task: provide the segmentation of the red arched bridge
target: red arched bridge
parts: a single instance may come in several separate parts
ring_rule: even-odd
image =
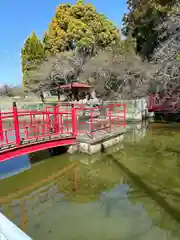
[[[85,134],[92,138],[97,131],[111,131],[115,123],[124,127],[126,126],[126,108],[125,104],[109,104],[108,106],[102,107],[86,108],[83,106],[76,106],[68,104],[65,108],[59,105],[46,107],[44,110],[19,110],[16,105],[16,103],[13,103],[12,111],[6,112],[0,112],[0,162],[4,161],[10,158],[37,151],[46,149],[50,149],[55,147],[72,145],[76,143],[76,137]]]

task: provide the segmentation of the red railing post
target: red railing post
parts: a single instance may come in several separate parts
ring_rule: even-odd
[[[16,145],[19,146],[21,141],[19,128],[18,113],[17,109],[16,102],[13,102],[13,115],[14,125],[15,133],[16,141]]]
[[[77,135],[77,127],[78,129],[77,122],[77,112],[75,106],[74,108],[74,104],[72,104],[72,134],[75,138]]]
[[[123,114],[124,114],[123,118],[124,116],[124,129],[126,126],[126,104],[123,104],[124,108]]]
[[[51,132],[51,124],[50,111],[49,113],[47,108],[46,110],[46,130],[48,134]]]
[[[93,137],[93,109],[90,108],[90,133],[92,139]]]
[[[4,139],[3,127],[3,123],[1,109],[0,112],[0,140],[3,141]]]
[[[59,128],[58,121],[58,117],[57,106],[54,106],[54,130],[56,134],[59,133]]]
[[[108,113],[108,117],[107,115],[109,123],[108,126],[109,124],[109,132],[111,132],[112,116],[112,110],[110,105],[109,104],[107,109]]]
[[[32,111],[30,111],[30,126],[32,130],[33,120]]]

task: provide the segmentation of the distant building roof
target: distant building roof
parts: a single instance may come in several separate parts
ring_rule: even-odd
[[[87,84],[75,82],[73,82],[69,84],[61,85],[59,87],[60,89],[64,89],[79,88],[91,88],[91,86]]]

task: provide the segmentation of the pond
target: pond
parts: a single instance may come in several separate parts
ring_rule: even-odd
[[[66,153],[58,156],[50,157],[47,151],[35,153],[28,156],[23,156],[18,159],[14,159],[3,165],[0,165],[0,210],[17,224],[35,240],[43,239],[92,240],[100,239],[109,240],[123,239],[132,240],[151,239],[156,240],[171,240],[180,239],[180,149],[179,145],[180,125],[176,124],[149,124],[147,122],[140,124],[134,124],[128,125],[128,131],[123,142],[104,152],[91,156],[80,154],[68,155]],[[11,168],[10,172],[7,171]]]

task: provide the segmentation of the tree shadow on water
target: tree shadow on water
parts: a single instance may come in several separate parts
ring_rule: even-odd
[[[161,190],[161,188],[159,188],[158,192],[154,190],[146,183],[136,174],[131,171],[123,164],[111,154],[107,153],[102,143],[101,149],[102,157],[103,158],[107,160],[108,159],[115,163],[117,167],[127,175],[132,181],[135,185],[141,189],[153,200],[161,207],[175,220],[179,223],[180,223],[180,211],[172,206],[159,194]],[[174,193],[174,194],[176,197],[180,197],[178,194]]]

